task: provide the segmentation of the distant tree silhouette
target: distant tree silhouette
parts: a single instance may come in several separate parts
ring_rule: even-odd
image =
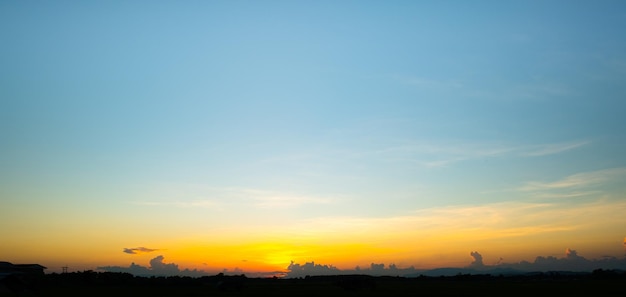
[[[217,281],[215,287],[221,291],[241,291],[244,287],[247,277],[244,275],[227,276],[220,272],[216,277]]]
[[[353,291],[358,290],[375,290],[376,286],[375,278],[373,276],[361,275],[339,275],[335,276],[336,280],[334,284],[344,289]]]

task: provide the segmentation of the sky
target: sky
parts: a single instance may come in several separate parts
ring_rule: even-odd
[[[240,1],[0,1],[0,261],[43,264],[49,272],[132,266],[209,271],[283,272],[312,263],[346,270],[381,263],[400,268],[468,267],[479,258],[486,265],[550,259],[623,259],[626,255],[626,55],[626,1]]]

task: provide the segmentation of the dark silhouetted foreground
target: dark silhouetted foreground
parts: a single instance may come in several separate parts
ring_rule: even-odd
[[[597,270],[592,273],[568,273],[564,272],[532,273],[514,276],[474,275],[466,274],[444,277],[433,277],[421,276],[413,278],[397,277],[376,277],[363,275],[311,276],[300,278],[285,279],[277,278],[248,278],[244,275],[228,276],[221,274],[196,278],[188,277],[137,277],[127,273],[98,272],[90,271],[42,275],[38,278],[25,280],[12,277],[4,277],[0,289],[0,296],[170,296],[528,296],[545,294],[603,296],[626,296],[626,272],[614,270]]]

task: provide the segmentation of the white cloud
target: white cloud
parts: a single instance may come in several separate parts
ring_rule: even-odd
[[[561,193],[538,193],[533,196],[536,198],[556,199],[563,198],[586,197],[591,197],[589,196],[597,195],[603,193],[600,191],[571,191],[573,192]]]
[[[220,204],[214,201],[210,200],[196,200],[192,201],[136,201],[132,203],[137,205],[152,206],[161,206],[183,208],[198,208],[219,209]]]
[[[302,195],[296,194],[286,191],[277,191],[248,188],[242,188],[228,187],[220,188],[205,186],[194,184],[175,184],[165,188],[160,191],[145,196],[155,196],[154,200],[133,201],[135,205],[186,208],[203,208],[223,211],[229,208],[239,208],[243,207],[262,208],[293,208],[311,204],[329,204],[334,202],[337,198],[329,197],[320,197],[312,195]],[[196,198],[198,197],[211,197],[209,198]]]
[[[525,202],[505,202],[480,205],[462,205],[430,208],[417,210],[404,215],[381,217],[321,217],[295,222],[288,227],[293,229],[295,234],[313,238],[339,236],[336,240],[362,238],[370,241],[372,233],[382,238],[396,238],[393,240],[412,240],[416,238],[429,238],[433,240],[449,240],[452,234],[459,243],[501,238],[528,237],[549,233],[570,232],[576,230],[596,230],[600,232],[608,232],[606,224],[617,225],[626,224],[626,217],[621,216],[626,210],[626,201],[598,200],[581,204]],[[596,220],[599,216],[608,220]],[[300,230],[309,230],[306,234]]]
[[[262,196],[254,198],[258,207],[265,208],[286,208],[297,207],[306,204],[327,204],[332,203],[332,199],[328,198],[315,197],[299,196],[283,196],[269,195],[267,196]]]
[[[453,142],[446,144],[441,144],[418,143],[393,146],[378,150],[372,151],[361,156],[381,155],[394,160],[410,161],[421,166],[432,168],[449,166],[455,163],[477,159],[505,157],[539,157],[561,153],[581,147],[590,143],[589,141],[581,141],[577,142],[553,143],[534,145],[507,145],[488,143],[477,143]]]
[[[525,152],[522,153],[522,155],[529,156],[543,156],[555,154],[563,152],[577,148],[586,145],[590,143],[589,141],[581,141],[583,142],[565,143],[561,143],[541,145],[534,148],[530,148]]]
[[[561,190],[578,189],[586,187],[589,187],[604,183],[626,175],[626,168],[614,168],[612,169],[607,169],[589,172],[580,173],[568,176],[559,180],[551,182],[543,182],[535,181],[529,182],[518,189],[522,191],[540,191]]]

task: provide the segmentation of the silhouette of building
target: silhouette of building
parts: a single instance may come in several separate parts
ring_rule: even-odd
[[[16,274],[25,275],[44,275],[44,269],[48,269],[42,265],[36,264],[13,264],[9,262],[0,262],[0,278],[3,276]]]
[[[48,268],[38,264],[13,264],[9,262],[0,262],[0,296],[4,296],[11,293],[15,296],[19,296],[25,292],[36,294],[38,291],[40,282],[44,275],[44,269]]]

